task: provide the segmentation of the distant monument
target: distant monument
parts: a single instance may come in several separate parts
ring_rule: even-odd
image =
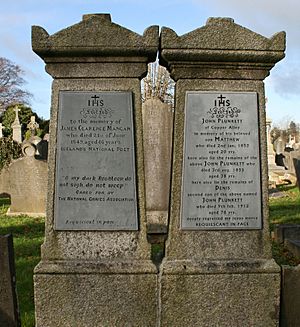
[[[3,136],[3,132],[4,126],[3,127],[1,122],[0,124],[0,138],[4,137]]]
[[[35,120],[35,116],[31,116],[30,121],[27,125],[28,130],[31,132],[31,136],[35,136],[36,135],[36,131],[39,127],[39,125]]]
[[[22,134],[21,125],[19,120],[18,113],[20,110],[18,106],[15,106],[14,110],[15,112],[15,119],[11,127],[12,127],[13,131],[13,140],[19,143],[22,143]]]

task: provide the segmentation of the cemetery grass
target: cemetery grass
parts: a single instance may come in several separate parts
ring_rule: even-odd
[[[298,187],[294,186],[282,186],[278,188],[278,192],[280,192],[282,196],[277,198],[278,197],[270,197],[269,205],[270,219],[270,228],[272,232],[275,224],[300,224],[300,193]],[[300,259],[293,256],[284,246],[273,241],[272,244],[273,257],[279,265],[289,265],[294,266],[300,264]]]
[[[33,277],[33,270],[40,260],[40,245],[42,244],[44,235],[44,218],[34,218],[26,216],[10,217],[5,215],[9,205],[9,199],[0,199],[0,234],[4,235],[9,233],[13,234],[15,261],[17,286],[17,290],[22,327],[35,327],[34,308]]]

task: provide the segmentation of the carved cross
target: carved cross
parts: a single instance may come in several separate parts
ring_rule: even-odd
[[[16,123],[21,123],[19,121],[18,112],[20,112],[20,110],[18,106],[14,106],[16,107],[13,109],[15,112],[16,114],[14,123],[15,122]]]
[[[31,131],[31,135],[34,136],[35,134],[36,129],[40,128],[39,127],[39,125],[35,120],[35,116],[31,116],[31,121],[28,123],[27,128]]]

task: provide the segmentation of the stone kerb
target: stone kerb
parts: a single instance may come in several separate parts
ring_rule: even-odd
[[[176,81],[175,113],[169,235],[166,246],[166,255],[161,266],[161,306],[162,326],[191,324],[199,326],[215,325],[222,326],[246,325],[265,326],[277,326],[280,288],[280,269],[271,258],[268,222],[268,187],[265,104],[264,86],[263,81],[277,61],[284,57],[285,43],[285,33],[281,32],[268,39],[237,24],[230,18],[210,18],[205,26],[179,37],[173,30],[163,27],[161,33],[160,63],[168,69],[172,78]],[[228,170],[229,174],[218,168],[229,161],[232,166],[247,167],[242,174],[235,172],[243,170]],[[247,186],[233,186],[246,184],[254,186],[254,191],[244,195]],[[228,199],[232,202],[223,211],[220,203]],[[257,223],[246,222],[250,212]],[[243,150],[240,143],[245,143],[248,151]],[[230,195],[230,188],[240,195]],[[242,132],[237,138],[233,131]],[[172,309],[176,304],[177,311],[175,315]],[[227,159],[224,150],[231,154]],[[247,141],[243,133],[248,134]],[[208,136],[200,138],[203,133]],[[237,202],[245,206],[238,206]]]
[[[140,79],[146,75],[148,62],[155,61],[159,40],[157,26],[150,26],[142,36],[112,22],[109,14],[93,14],[84,16],[82,21],[52,35],[48,34],[43,28],[36,26],[32,28],[32,49],[46,62],[46,70],[53,78],[49,153],[48,196],[45,241],[42,247],[42,260],[35,270],[35,294],[37,326],[97,326],[154,326],[157,312],[157,270],[150,258],[150,247],[146,238],[146,223],[145,202]],[[78,180],[78,185],[81,196],[75,195],[75,189],[70,182],[74,175]],[[72,142],[79,142],[84,152],[79,152]],[[88,131],[97,131],[98,137],[91,136]],[[74,201],[69,206],[68,197],[71,193]],[[108,194],[114,201],[108,206]],[[99,144],[98,140],[105,140],[108,145]],[[105,221],[105,212],[109,212],[110,218]],[[105,181],[96,184],[96,179]],[[71,180],[63,182],[64,177]]]

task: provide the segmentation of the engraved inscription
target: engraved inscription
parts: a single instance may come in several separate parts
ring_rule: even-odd
[[[60,230],[137,230],[138,226],[137,219],[137,209],[136,192],[134,139],[131,92],[76,92],[62,91],[60,95],[58,127],[57,134],[57,166],[55,206],[55,229]]]
[[[186,92],[184,147],[183,180],[181,218],[181,228],[194,230],[209,229],[261,229],[261,194],[258,121],[257,104],[257,94],[253,92],[240,93],[236,92]]]

